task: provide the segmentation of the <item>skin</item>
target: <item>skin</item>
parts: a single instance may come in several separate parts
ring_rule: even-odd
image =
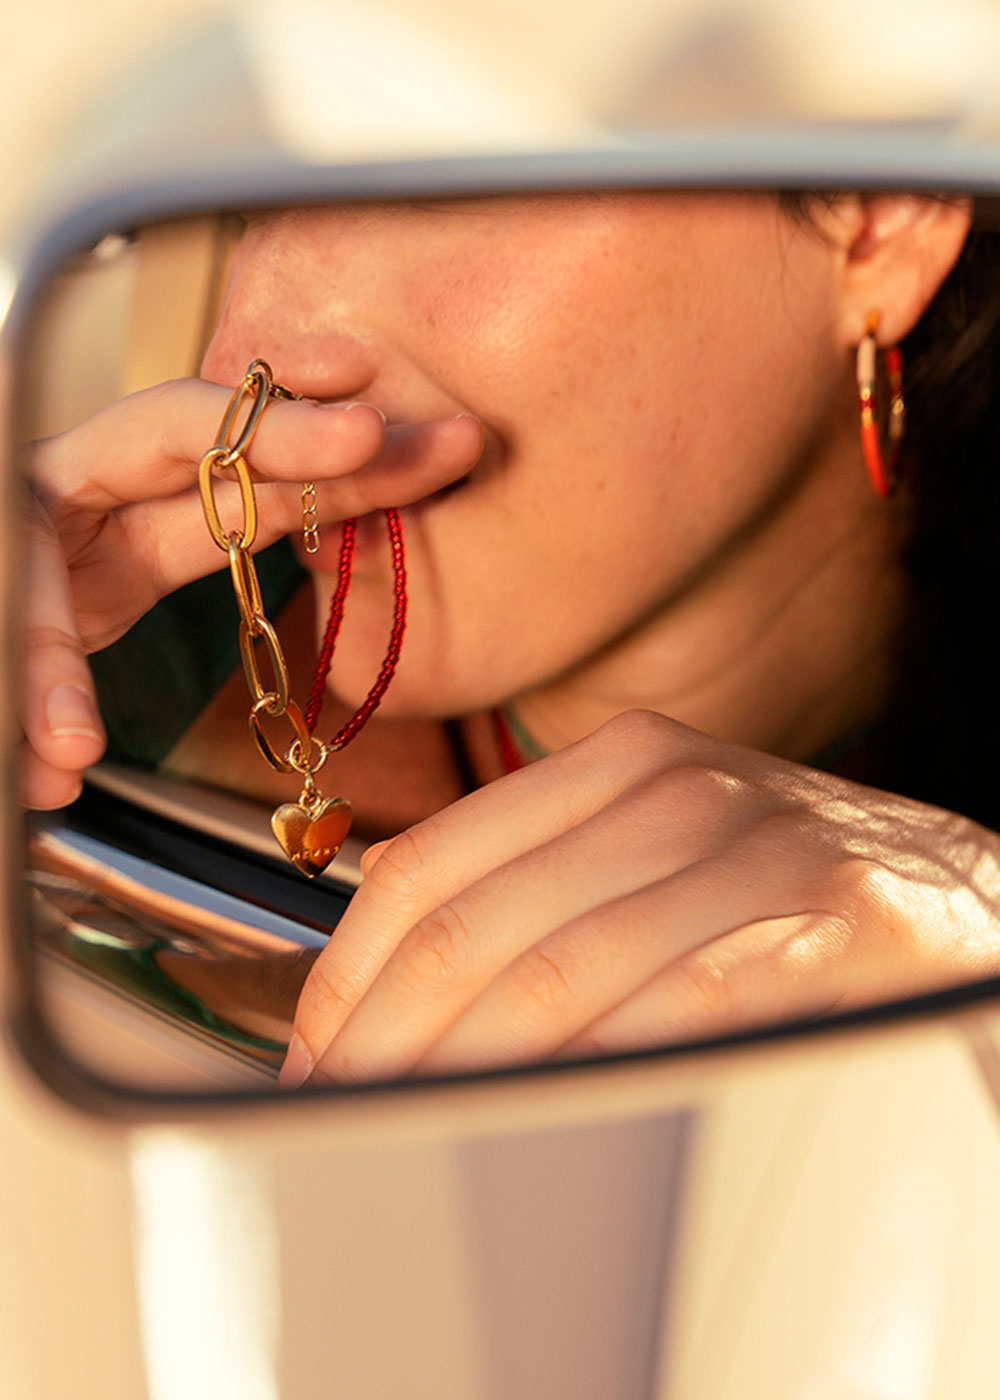
[[[759,615],[781,604],[861,519],[873,542],[865,571],[882,568],[893,522],[870,507],[862,473],[842,501],[844,449],[856,452],[854,396],[843,345],[832,329],[838,311],[828,249],[779,216],[772,198],[580,196],[401,209],[377,206],[264,220],[249,231],[203,372],[232,384],[247,364],[247,348],[263,338],[277,377],[325,400],[348,392],[372,399],[396,422],[471,411],[485,426],[483,457],[452,494],[426,502],[407,519],[407,554],[414,581],[410,633],[386,713],[453,716],[519,696],[548,747],[588,732],[625,702],[706,723],[714,718],[692,691],[718,687],[735,650],[726,633],[767,626]],[[355,703],[368,685],[384,648],[388,562],[381,524],[373,521],[354,580],[337,685]],[[814,536],[806,563],[786,558],[787,572],[775,568],[789,541]],[[746,582],[768,588],[763,606],[747,611]],[[865,550],[830,573],[816,588],[838,597],[832,572],[847,572]],[[562,718],[571,677],[579,719]]]
[[[800,762],[877,713],[890,678],[891,640],[905,601],[898,559],[907,511],[872,496],[861,466],[851,354],[874,307],[884,344],[900,339],[919,317],[960,250],[969,217],[964,206],[898,196],[842,199],[799,225],[767,197],[633,194],[294,211],[251,223],[203,371],[207,380],[232,385],[257,353],[314,404],[274,404],[252,454],[270,535],[295,528],[304,459],[319,482],[323,539],[316,585],[322,615],[343,515],[403,503],[413,605],[403,660],[382,708],[398,720],[473,715],[509,698],[552,756],[476,791],[368,852],[361,890],[306,982],[284,1080],[353,1081],[640,1046],[915,990],[996,969],[1000,878],[996,838],[962,819],[812,771]],[[188,382],[150,391],[38,449],[39,496],[46,511],[25,709],[27,799],[40,806],[64,801],[102,745],[96,721],[55,732],[44,716],[54,686],[90,694],[82,653],[131,623],[108,599],[128,596],[140,612],[160,593],[218,564],[188,483],[227,399],[224,388]],[[380,518],[364,519],[335,683],[349,705],[366,692],[384,650],[390,577]],[[149,424],[175,423],[164,462]]]

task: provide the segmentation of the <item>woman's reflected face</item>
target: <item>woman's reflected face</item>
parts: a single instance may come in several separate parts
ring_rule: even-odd
[[[545,196],[292,210],[252,220],[237,256],[221,321],[204,361],[207,378],[236,383],[253,355],[270,360],[278,379],[318,401],[359,398],[378,404],[392,424],[471,412],[486,426],[486,450],[462,482],[404,511],[412,597],[411,624],[400,670],[384,706],[396,714],[456,714],[529,692],[587,668],[633,664],[661,617],[694,606],[721,564],[788,499],[806,463],[821,470],[825,447],[851,423],[844,393],[847,359],[834,325],[829,249],[786,217],[769,195],[627,193]],[[365,693],[384,649],[391,570],[380,519],[364,522],[338,680],[348,700]],[[324,591],[335,555],[335,529],[318,558]]]

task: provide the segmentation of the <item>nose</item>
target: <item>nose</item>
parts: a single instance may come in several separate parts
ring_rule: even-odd
[[[377,376],[377,357],[369,337],[350,324],[333,286],[329,286],[329,274],[305,248],[250,234],[236,255],[220,320],[202,361],[202,376],[226,385],[238,383],[252,358],[267,360],[277,381],[305,397],[328,400],[358,397],[368,390]]]

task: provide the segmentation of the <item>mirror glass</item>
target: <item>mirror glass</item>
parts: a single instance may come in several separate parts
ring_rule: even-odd
[[[220,213],[112,233],[65,265],[40,300],[22,353],[19,433],[30,483],[24,613],[29,748],[27,860],[35,987],[50,1036],[86,1072],[128,1087],[195,1090],[273,1084],[304,986],[295,1079],[347,1084],[641,1051],[922,995],[1000,972],[1000,870],[984,623],[995,591],[996,397],[1000,383],[1000,263],[993,205],[953,195],[594,191]],[[82,664],[70,643],[77,627],[89,656],[108,746],[102,762]]]

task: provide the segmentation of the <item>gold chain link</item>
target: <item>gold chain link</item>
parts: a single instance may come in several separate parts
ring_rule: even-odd
[[[256,501],[248,467],[241,455],[226,461],[230,450],[223,444],[217,444],[207,451],[199,464],[198,479],[206,521],[215,542],[220,549],[227,551],[230,535],[223,529],[215,499],[212,474],[213,467],[223,465],[235,469],[240,489],[243,506],[243,524],[241,530],[233,532],[242,547],[248,550],[252,545],[256,536],[257,526]]]
[[[258,624],[265,617],[258,576],[252,557],[242,545],[238,535],[234,532],[229,536],[228,543],[229,564],[234,591],[242,622],[251,636],[256,637],[260,631]]]
[[[239,625],[239,645],[246,681],[254,703],[259,703],[266,696],[273,700],[267,707],[268,713],[276,717],[282,715],[289,706],[289,674],[280,643],[273,625],[264,616],[256,618],[258,629],[257,637],[263,639],[264,649],[269,656],[274,682],[273,686],[267,687],[262,683],[254,644],[254,638],[243,622]]]
[[[318,531],[317,496],[315,485],[312,481],[308,481],[303,484],[301,495],[303,539],[306,552],[314,555],[320,548],[320,541]]]
[[[296,702],[289,697],[284,710],[280,714],[271,707],[278,697],[272,694],[265,694],[252,706],[249,718],[251,731],[261,753],[270,766],[277,771],[287,773],[294,771],[316,771],[322,760],[318,757],[312,770],[305,770],[291,762],[292,753],[305,753],[311,757],[313,748],[322,750],[323,746],[310,735],[302,712]],[[272,745],[263,728],[262,713],[266,713],[276,718],[287,717],[295,733],[292,743],[284,756]]]
[[[232,465],[236,458],[244,457],[252,441],[267,403],[273,380],[270,366],[262,360],[256,360],[251,363],[244,379],[234,392],[221,423],[216,445],[228,449],[228,458],[220,463],[224,466]],[[252,394],[253,399],[247,419],[235,444],[229,447],[229,437],[242,404]]]
[[[245,457],[270,397],[297,399],[302,397],[274,381],[269,364],[255,359],[233,394],[220,425],[216,443],[204,455],[198,468],[198,483],[206,522],[215,544],[227,554],[236,601],[240,614],[239,643],[243,668],[252,702],[249,718],[252,733],[263,758],[277,771],[303,773],[308,780],[322,765],[328,753],[325,745],[310,734],[302,711],[290,695],[288,667],[274,627],[265,615],[259,580],[250,550],[257,533],[257,508],[252,479]],[[225,532],[218,512],[212,475],[215,468],[235,470],[243,507],[242,528]],[[319,548],[315,485],[308,481],[302,488],[303,521],[307,550]],[[275,747],[263,728],[263,715],[276,719],[286,717],[293,730],[292,742],[284,754]],[[269,687],[262,679],[254,641],[261,641],[273,676]],[[235,443],[229,442],[242,406],[252,396],[249,412]]]

